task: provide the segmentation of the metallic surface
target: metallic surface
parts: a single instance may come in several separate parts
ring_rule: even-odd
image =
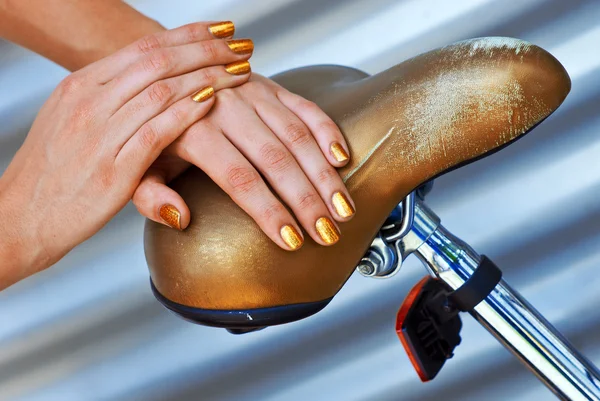
[[[171,227],[181,231],[181,226],[180,222],[181,218],[181,214],[175,206],[168,204],[166,204],[161,206],[159,210],[159,214],[162,220]]]
[[[470,314],[489,331],[533,372],[537,375],[544,384],[561,399],[577,401],[600,400],[600,372],[556,331],[553,326],[502,279],[492,292],[474,308]],[[480,263],[480,256],[467,244],[453,235],[439,224],[439,218],[421,202],[416,209],[416,216],[411,241],[417,238],[422,242],[414,252],[430,271],[432,275],[442,280],[451,288],[455,290],[461,287],[472,275]]]
[[[322,217],[317,220],[315,224],[316,230],[321,239],[327,244],[332,245],[336,243],[340,239],[340,234],[337,228],[333,222],[329,218],[325,217]]]
[[[371,77],[353,69],[333,66],[311,67],[291,71],[274,77],[280,84],[318,103],[340,127],[346,138],[352,157],[347,165],[339,170],[358,211],[351,221],[339,224],[343,235],[334,246],[324,247],[307,238],[301,250],[291,253],[281,249],[262,233],[254,221],[199,169],[192,168],[171,183],[188,205],[192,216],[190,224],[184,232],[176,232],[148,220],[145,232],[145,249],[152,280],[161,294],[172,301],[185,305],[207,309],[249,309],[325,300],[337,293],[357,265],[388,215],[400,201],[418,186],[448,169],[484,154],[512,141],[545,118],[561,104],[570,89],[570,80],[561,64],[551,55],[535,45],[511,38],[483,38],[465,41],[423,54]]]
[[[296,250],[300,248],[303,243],[303,239],[301,235],[294,226],[286,225],[281,228],[280,233],[281,237],[291,250]]]
[[[0,399],[36,401],[198,401],[302,401],[306,400],[383,401],[545,401],[553,398],[545,387],[473,319],[463,318],[462,345],[433,382],[421,384],[399,342],[393,327],[396,313],[406,294],[424,274],[420,261],[411,256],[392,280],[369,280],[355,273],[326,309],[307,319],[241,336],[230,335],[223,330],[191,324],[169,313],[151,294],[141,235],[145,221],[131,204],[95,236],[80,246],[54,267],[0,293]],[[501,152],[438,178],[426,202],[453,232],[501,266],[507,281],[534,305],[593,362],[600,365],[600,276],[597,271],[600,264],[600,134],[600,52],[595,51],[600,43],[600,2],[596,0],[268,0],[170,1],[134,0],[133,5],[170,28],[194,21],[236,21],[236,37],[251,37],[257,46],[251,62],[253,70],[266,76],[301,66],[323,64],[348,65],[374,75],[413,56],[462,39],[485,36],[509,36],[525,39],[549,51],[566,67],[574,85],[564,104],[538,128]],[[36,112],[66,72],[53,63],[0,40],[0,170],[4,169],[25,137]]]
[[[192,95],[192,100],[196,102],[202,102],[210,98],[214,95],[215,92],[213,87],[209,86],[207,87],[202,89]]]
[[[251,67],[249,62],[247,61],[238,61],[236,62],[230,63],[226,65],[225,66],[225,70],[229,73],[235,75],[243,75],[248,73],[251,72]]]
[[[228,40],[227,43],[228,47],[234,52],[238,54],[247,54],[253,52],[254,48],[253,40],[249,39],[235,39],[233,40]]]
[[[217,38],[227,38],[233,36],[235,32],[235,27],[232,21],[223,21],[217,23],[211,24],[208,29],[211,34]]]
[[[344,193],[340,192],[336,192],[332,197],[332,203],[338,215],[343,218],[348,218],[354,215],[355,211],[352,205]]]
[[[342,146],[342,145],[337,142],[334,142],[330,147],[331,153],[338,162],[343,162],[347,160],[348,160],[349,156],[346,151]]]
[[[390,246],[388,241],[380,234],[378,234],[373,241],[357,267],[359,273],[366,277],[379,278],[389,278],[395,275],[401,268],[402,259],[399,259],[394,247]]]

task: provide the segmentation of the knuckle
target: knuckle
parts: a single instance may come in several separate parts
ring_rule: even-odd
[[[218,58],[218,51],[215,45],[215,41],[201,41],[203,42],[199,42],[202,49],[201,49],[203,53],[206,60],[209,61],[216,61]]]
[[[307,113],[311,113],[320,110],[320,108],[313,102],[302,98],[298,103],[298,108],[303,111]]]
[[[320,200],[319,196],[314,192],[310,191],[312,192],[307,192],[303,193],[298,196],[297,204],[299,209],[302,210],[310,209],[317,205]]]
[[[213,84],[216,80],[216,78],[214,72],[209,68],[203,68],[200,72],[201,76],[200,78],[202,83],[205,84]]]
[[[249,95],[260,98],[264,99],[269,98],[273,96],[273,92],[271,88],[267,85],[262,82],[258,81],[247,81],[241,88]]]
[[[175,125],[179,127],[185,125],[185,124],[187,120],[186,116],[187,116],[185,112],[178,107],[174,106],[170,108],[169,112],[172,118],[172,119],[175,123]]]
[[[186,37],[188,42],[192,42],[197,40],[201,37],[204,30],[201,29],[201,25],[200,24],[196,24],[192,23],[194,24],[189,24],[183,27],[185,37]]]
[[[273,220],[274,218],[277,219],[277,217],[283,215],[281,214],[285,213],[285,209],[281,203],[275,203],[265,207],[261,214],[262,219],[266,222]]]
[[[162,49],[153,52],[147,57],[143,60],[143,69],[151,73],[157,73],[161,74],[167,72],[171,69],[171,59],[170,54],[166,51]]]
[[[322,184],[329,183],[339,178],[337,171],[332,168],[325,168],[318,173],[317,177],[317,181]]]
[[[335,123],[335,122],[329,119],[323,121],[318,124],[317,129],[320,131],[331,133],[339,133],[340,131],[338,127]]]
[[[58,88],[62,96],[70,96],[76,93],[78,93],[84,84],[84,78],[78,74],[72,73],[63,79],[59,85]]]
[[[151,104],[163,104],[169,101],[173,96],[174,92],[170,84],[165,81],[157,81],[150,86],[148,90],[148,94],[149,100]]]
[[[261,146],[260,151],[260,156],[262,160],[266,163],[267,167],[273,170],[280,171],[287,169],[291,165],[292,161],[292,157],[290,153],[282,146],[277,144],[272,143],[268,143]]]
[[[234,165],[230,166],[226,169],[226,174],[227,180],[231,187],[239,194],[246,194],[252,191],[260,183],[260,178],[257,172],[250,168],[238,165]]]
[[[138,134],[140,144],[143,149],[152,151],[160,147],[161,138],[158,132],[151,122],[147,122],[139,129]]]
[[[142,38],[136,43],[138,49],[142,54],[146,55],[161,47],[160,42],[155,34],[151,34]]]
[[[291,144],[300,146],[308,144],[312,138],[312,135],[304,125],[299,123],[291,123],[286,126],[284,131],[285,137],[289,140]]]

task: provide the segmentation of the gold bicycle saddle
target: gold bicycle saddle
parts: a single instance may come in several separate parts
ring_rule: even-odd
[[[341,237],[337,244],[327,247],[318,245],[306,234],[303,248],[294,252],[282,250],[263,234],[254,221],[199,169],[191,168],[171,184],[190,206],[192,221],[183,233],[148,220],[145,230],[145,251],[155,295],[167,307],[184,318],[199,323],[242,331],[297,320],[320,311],[345,284],[393,208],[413,190],[435,177],[495,151],[525,134],[557,109],[570,90],[570,79],[562,65],[550,54],[537,46],[512,38],[481,38],[461,42],[420,55],[373,76],[351,68],[336,66],[314,66],[289,71],[272,78],[288,89],[315,102],[338,124],[349,145],[352,160],[339,171],[356,205],[356,214],[350,222],[340,223]]]

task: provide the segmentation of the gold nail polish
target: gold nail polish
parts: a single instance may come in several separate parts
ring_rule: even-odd
[[[213,87],[209,86],[198,91],[192,95],[192,100],[199,103],[204,101],[210,98],[214,95],[215,92]]]
[[[332,143],[330,148],[331,152],[335,159],[339,162],[343,162],[349,159],[349,156],[345,150],[340,143],[336,142]]]
[[[211,24],[208,29],[211,34],[217,38],[221,39],[233,36],[235,31],[235,27],[232,21],[223,21],[217,23]]]
[[[334,224],[329,218],[325,217],[320,217],[316,222],[316,229],[318,233],[321,238],[325,243],[330,245],[335,243],[339,240],[340,236],[339,232]]]
[[[247,61],[237,61],[239,62],[235,62],[225,65],[225,68],[227,72],[233,75],[243,75],[248,73],[252,71],[251,70],[250,63]]]
[[[166,204],[161,207],[159,213],[162,220],[169,226],[178,230],[181,230],[181,226],[180,222],[181,218],[181,215],[177,208],[170,204]]]
[[[332,202],[335,209],[337,213],[340,217],[345,218],[352,216],[355,212],[355,210],[350,202],[344,193],[340,192],[336,192],[332,197]]]
[[[238,54],[246,54],[251,53],[254,49],[254,45],[252,39],[237,39],[233,40],[227,40],[227,44],[231,50]]]
[[[280,229],[280,234],[284,242],[288,245],[291,250],[297,250],[302,246],[303,242],[302,236],[298,232],[294,226],[290,225],[285,225]]]

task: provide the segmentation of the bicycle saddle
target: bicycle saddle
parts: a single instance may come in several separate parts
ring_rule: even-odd
[[[329,247],[318,245],[307,236],[301,249],[292,253],[279,248],[262,232],[251,218],[199,169],[193,167],[171,183],[191,208],[192,222],[183,233],[148,220],[145,229],[145,251],[155,295],[168,309],[193,322],[242,331],[297,320],[320,311],[344,285],[390,213],[411,191],[435,177],[497,150],[522,136],[551,114],[563,101],[570,89],[570,79],[562,65],[550,54],[537,46],[512,38],[481,38],[461,42],[420,55],[373,76],[351,68],[336,66],[313,66],[285,72],[272,78],[284,87],[317,103],[337,123],[347,139],[351,155],[350,164],[338,170],[356,204],[357,213],[350,222],[340,223],[341,237],[338,243]]]

